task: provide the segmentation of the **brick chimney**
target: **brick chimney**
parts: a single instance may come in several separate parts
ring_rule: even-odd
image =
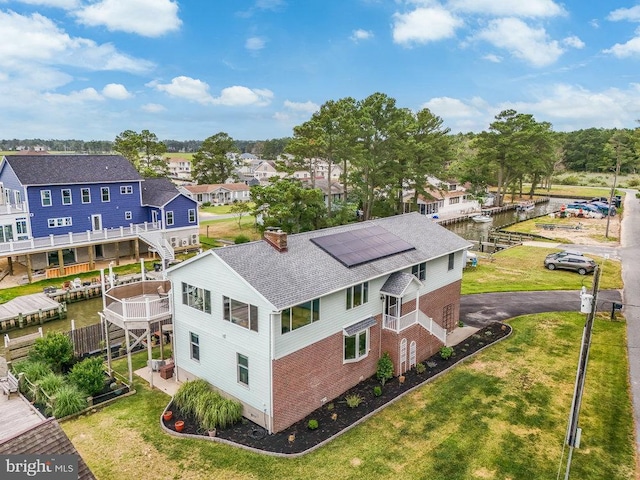
[[[264,240],[266,241],[276,249],[280,252],[287,252],[287,233],[279,229],[267,229],[264,233]]]

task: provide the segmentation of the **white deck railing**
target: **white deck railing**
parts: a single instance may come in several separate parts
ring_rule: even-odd
[[[437,338],[444,344],[446,343],[447,330],[441,326],[430,317],[423,313],[424,312],[419,312],[418,317],[418,322],[426,329]]]
[[[383,317],[383,327],[387,329],[395,331],[397,333],[417,323],[417,316],[415,310],[400,317],[385,314]]]
[[[103,229],[99,230],[48,236],[22,240],[0,243],[0,253],[14,252],[18,253],[53,247],[75,246],[94,242],[101,240],[124,239],[137,237],[141,233],[149,231],[156,231],[160,229],[161,223],[150,223],[146,222],[142,224],[131,224],[126,227],[122,226],[118,228]]]

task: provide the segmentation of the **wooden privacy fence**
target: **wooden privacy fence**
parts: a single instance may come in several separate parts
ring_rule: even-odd
[[[78,328],[74,328],[74,323],[72,320],[72,331],[63,332],[71,339],[74,349],[74,356],[79,357],[97,354],[106,349],[103,324],[94,324]],[[37,339],[43,336],[42,331],[41,327],[38,332],[14,338],[10,338],[6,333],[4,338],[5,348],[5,354],[7,362],[15,362],[26,359],[31,348]],[[125,334],[124,330],[112,324],[109,324],[109,334],[112,350],[119,349],[125,339]],[[162,325],[171,325],[171,319],[166,319],[161,322]],[[130,330],[137,335],[141,335],[145,330]],[[159,322],[153,322],[155,326]]]

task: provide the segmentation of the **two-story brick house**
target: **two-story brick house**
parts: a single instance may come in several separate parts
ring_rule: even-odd
[[[422,215],[414,213],[288,236],[281,232],[267,231],[264,240],[207,251],[167,270],[167,274],[172,283],[174,314],[174,355],[179,379],[203,378],[225,394],[241,400],[246,417],[273,432],[281,431],[376,372],[377,361],[384,352],[390,352],[396,376],[435,353],[446,342],[446,332],[457,328],[464,251],[471,246],[468,242]]]
[[[167,179],[144,179],[126,158],[116,155],[6,155],[0,163],[0,256],[25,263],[30,274],[34,271],[56,267],[64,274],[64,265],[86,263],[89,270],[97,258],[118,260],[123,257],[136,257],[152,248],[164,258],[173,257],[173,247],[185,247],[199,244],[197,203],[184,195]]]

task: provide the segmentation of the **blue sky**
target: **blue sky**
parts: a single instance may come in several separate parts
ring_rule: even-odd
[[[640,3],[631,1],[463,0],[0,0],[0,112],[0,138],[113,140],[120,131],[149,129],[163,139],[202,139],[222,131],[241,141],[292,136],[292,127],[306,121],[323,102],[350,96],[360,100],[377,91],[396,98],[398,106],[417,110],[427,107],[453,132],[485,131],[497,113],[508,107],[551,123],[557,132],[593,127],[635,128],[640,117]]]

